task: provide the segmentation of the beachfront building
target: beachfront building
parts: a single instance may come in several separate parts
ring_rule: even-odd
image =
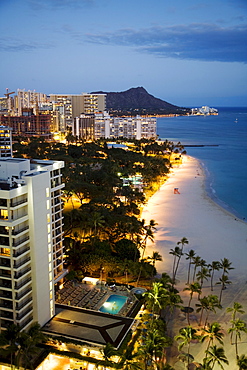
[[[105,112],[100,112],[89,115],[82,115],[76,118],[72,127],[72,131],[73,135],[83,139],[87,139],[91,138],[93,130],[93,135],[95,140],[102,138],[109,139],[118,138],[137,139],[145,138],[149,139],[152,138],[156,138],[157,134],[156,129],[156,125],[157,121],[155,117],[143,117],[139,116],[133,117],[114,117],[109,115],[109,113],[104,111]]]
[[[55,314],[55,284],[60,285],[67,272],[63,265],[63,233],[62,229],[63,223],[61,194],[63,186],[61,178],[61,170],[65,164],[61,161],[47,161],[8,157],[0,157],[0,164],[0,300],[0,326],[2,331],[12,323],[19,324],[23,330],[36,321],[43,325]]]
[[[60,107],[60,116],[64,123],[60,123],[60,131],[64,130],[64,133],[68,127],[73,127],[74,119],[82,114],[90,114],[101,111],[105,111],[106,99],[106,94],[93,94],[83,93],[78,95],[74,94],[50,94],[49,99],[57,108]]]

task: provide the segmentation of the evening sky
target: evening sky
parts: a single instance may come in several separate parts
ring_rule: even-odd
[[[15,92],[17,88],[46,93],[68,93],[77,94],[83,92],[102,91],[123,91],[133,87],[142,86],[151,94],[176,105],[185,106],[247,106],[247,0],[241,0],[17,0],[0,0],[0,96],[4,95],[6,87]]]

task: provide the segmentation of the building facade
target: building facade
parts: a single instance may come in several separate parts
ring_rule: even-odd
[[[10,116],[0,115],[0,124],[12,129],[13,134],[17,135],[30,136],[43,136],[48,138],[51,133],[51,118],[50,114],[39,114],[35,115],[32,110],[27,109],[23,109],[23,114],[20,116]]]
[[[106,94],[91,94],[83,93],[79,95],[59,94],[50,94],[49,98],[52,103],[57,107],[57,112],[59,106],[63,111],[59,116],[63,123],[58,123],[58,125],[66,131],[68,127],[72,128],[75,118],[80,116],[82,114],[90,114],[101,111],[105,111],[106,98]]]
[[[157,137],[157,121],[155,117],[143,117],[139,116],[133,117],[114,117],[110,116],[107,112],[98,112],[93,115],[94,119],[94,139],[98,139],[103,138],[107,139],[110,138],[118,138],[137,139],[146,138],[148,139]],[[83,133],[85,133],[85,121],[86,117],[89,121],[89,116],[82,115],[76,118],[73,125],[72,130],[73,135],[79,138],[83,138]]]
[[[4,330],[10,323],[19,324],[23,330],[36,321],[43,325],[55,314],[55,284],[60,285],[67,272],[63,265],[63,231],[62,202],[61,198],[63,185],[61,170],[65,164],[61,161],[52,161],[32,160],[20,158],[6,157],[0,159],[0,327]]]

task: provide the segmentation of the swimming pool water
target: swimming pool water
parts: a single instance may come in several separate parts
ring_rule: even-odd
[[[119,312],[128,299],[126,296],[117,295],[113,294],[106,300],[99,310],[100,311],[105,313],[116,314]]]

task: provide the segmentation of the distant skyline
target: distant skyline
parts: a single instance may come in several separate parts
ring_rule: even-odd
[[[7,87],[12,91],[19,89],[33,90],[47,94],[56,93],[79,94],[83,92],[102,91],[124,91],[133,87],[143,86],[152,95],[175,105],[191,107],[204,105],[215,106],[247,106],[247,0],[239,0],[140,0],[0,0],[0,96],[4,96]]]

